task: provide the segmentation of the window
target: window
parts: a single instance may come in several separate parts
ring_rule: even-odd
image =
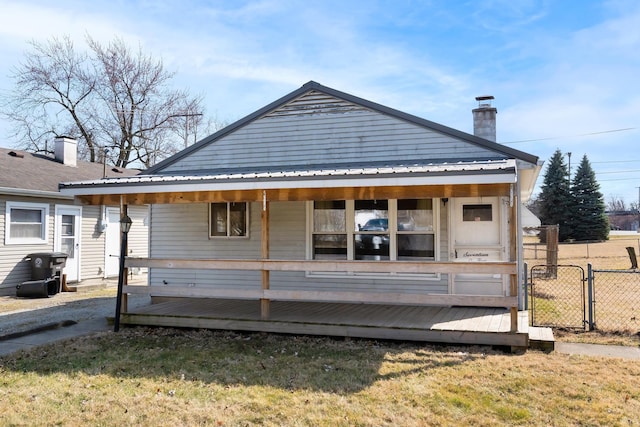
[[[49,204],[41,204],[18,202],[6,202],[6,211],[5,244],[46,244],[48,241],[47,237],[48,233],[47,221],[49,213]]]
[[[345,201],[314,201],[313,220],[313,244],[314,259],[335,259],[347,260],[347,242]]]
[[[209,238],[222,237],[248,237],[248,212],[247,203],[241,202],[235,202],[231,203],[210,203],[209,230]]]
[[[383,200],[316,201],[310,204],[310,258],[318,260],[374,260],[413,261],[436,260],[436,221],[437,215],[434,211],[436,204],[432,199]],[[426,275],[412,275],[422,277]]]
[[[467,222],[476,221],[485,221],[492,222],[492,204],[475,204],[473,205],[463,205],[463,221]]]

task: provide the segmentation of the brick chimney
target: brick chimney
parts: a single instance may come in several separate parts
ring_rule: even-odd
[[[497,109],[491,106],[491,101],[495,98],[489,95],[487,96],[479,96],[474,99],[479,103],[478,108],[472,110],[473,115],[474,135],[491,141],[496,142],[496,123]]]
[[[55,160],[65,165],[76,167],[77,163],[77,141],[71,137],[61,136],[54,139],[55,146],[54,148]]]

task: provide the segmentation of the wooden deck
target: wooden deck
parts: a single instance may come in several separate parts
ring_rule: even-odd
[[[504,308],[470,307],[448,307],[306,302],[271,301],[269,320],[261,320],[260,301],[204,298],[182,298],[167,300],[121,313],[121,324],[198,328],[295,334],[302,334],[419,341],[444,343],[510,346],[514,348],[525,348],[529,346],[529,332],[527,312],[519,312],[518,332],[510,332],[511,320],[510,311]]]

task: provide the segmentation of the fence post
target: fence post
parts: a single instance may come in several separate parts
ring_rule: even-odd
[[[528,311],[529,309],[529,286],[528,269],[528,265],[526,262],[523,264],[524,272],[523,276],[524,286],[524,310]]]
[[[593,264],[589,263],[587,271],[588,287],[587,294],[588,292],[588,330],[591,331],[595,329],[594,314],[594,281],[592,265]]]

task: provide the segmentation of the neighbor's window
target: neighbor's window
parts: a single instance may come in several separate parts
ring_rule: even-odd
[[[235,202],[231,203],[210,203],[209,234],[210,237],[246,237],[248,234],[248,212],[247,203],[241,202]]]
[[[18,202],[6,202],[6,209],[5,244],[47,244],[47,220],[49,212],[49,204],[41,204]]]
[[[463,205],[463,221],[467,222],[474,221],[492,221],[492,204],[473,204],[471,205]]]

